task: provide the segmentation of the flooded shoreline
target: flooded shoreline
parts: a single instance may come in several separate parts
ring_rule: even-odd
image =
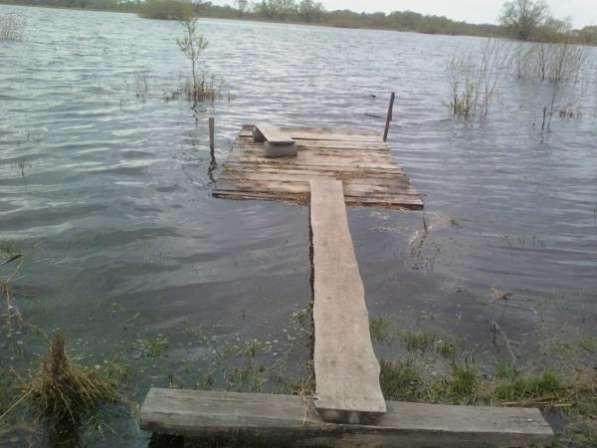
[[[303,376],[310,348],[291,331],[292,316],[310,307],[308,209],[277,203],[224,201],[211,198],[207,117],[216,116],[216,158],[221,165],[229,153],[234,136],[243,124],[262,120],[281,125],[355,127],[382,132],[389,91],[399,94],[389,143],[417,190],[425,195],[426,211],[405,213],[363,208],[350,209],[348,215],[371,317],[389,319],[399,330],[430,333],[455,343],[461,360],[472,358],[489,375],[497,362],[512,358],[498,333],[507,335],[521,367],[539,369],[570,354],[588,365],[596,359],[590,343],[597,317],[597,150],[595,53],[591,53],[586,92],[574,105],[582,110],[582,119],[554,119],[551,134],[540,135],[541,114],[550,94],[548,86],[506,76],[486,122],[453,119],[449,109],[450,85],[445,71],[452,53],[480,49],[483,39],[212,20],[201,20],[201,30],[211,42],[205,53],[205,69],[222,80],[225,99],[192,111],[185,100],[165,101],[179,86],[188,66],[176,47],[179,24],[147,20],[131,15],[0,6],[0,12],[19,10],[28,20],[23,42],[0,45],[0,242],[24,256],[24,264],[12,284],[14,302],[25,323],[6,324],[13,313],[2,304],[0,358],[22,368],[34,370],[47,348],[46,336],[62,328],[70,351],[88,365],[107,365],[106,371],[121,370],[133,401],[140,402],[150,385],[197,385],[209,373],[210,349],[259,340],[259,365],[271,366],[287,352],[286,383]],[[115,420],[118,427],[130,425],[120,446],[145,446],[148,435],[136,431],[130,420]],[[404,346],[376,346],[379,357],[400,359],[408,354]],[[0,266],[0,279],[10,276],[14,263]],[[89,446],[114,446],[110,435]],[[264,390],[284,389],[270,377]]]

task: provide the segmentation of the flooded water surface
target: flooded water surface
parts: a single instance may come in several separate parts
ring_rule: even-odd
[[[204,67],[220,86],[221,98],[194,111],[186,100],[171,98],[187,77],[188,65],[175,43],[182,30],[178,23],[141,19],[134,15],[0,6],[0,13],[15,11],[27,18],[23,41],[0,43],[0,243],[25,256],[22,267],[13,283],[13,308],[2,307],[0,357],[25,365],[47,349],[43,338],[33,338],[34,328],[47,335],[62,328],[74,354],[98,367],[115,359],[127,359],[132,397],[141,402],[150,385],[198,385],[202,359],[212,350],[210,341],[267,341],[265,363],[274,363],[286,355],[290,373],[299,370],[310,357],[309,347],[292,348],[292,316],[308,308],[311,300],[308,213],[306,207],[257,201],[238,202],[214,199],[209,193],[241,125],[258,121],[282,125],[360,128],[382,132],[390,91],[398,93],[389,144],[425,201],[425,212],[403,212],[362,208],[349,210],[349,221],[372,316],[390,316],[408,329],[429,328],[452,337],[476,357],[493,359],[494,322],[510,337],[518,354],[531,357],[543,332],[554,329],[571,337],[593,335],[597,314],[597,96],[596,52],[590,49],[582,94],[569,105],[579,112],[574,118],[554,117],[550,132],[541,132],[543,108],[550,103],[550,87],[505,74],[485,120],[455,120],[450,112],[451,88],[447,68],[452,55],[480,51],[483,39],[202,19],[201,30],[210,43],[204,54]],[[148,435],[121,421],[117,445],[112,435],[90,442],[92,446],[146,446]],[[207,117],[215,116],[217,170],[210,172]],[[10,275],[15,262],[0,267],[1,279]],[[27,324],[17,323],[17,312]]]

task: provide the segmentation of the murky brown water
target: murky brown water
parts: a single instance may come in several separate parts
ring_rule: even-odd
[[[134,395],[140,401],[150,385],[167,385],[170,373],[187,360],[200,364],[205,348],[189,329],[206,326],[219,338],[258,338],[271,341],[270,362],[285,350],[289,314],[306,307],[310,299],[307,209],[275,203],[222,201],[210,197],[207,116],[216,115],[218,162],[224,162],[239,126],[259,120],[284,125],[351,126],[382,131],[389,92],[398,92],[397,108],[390,143],[416,188],[426,195],[426,213],[354,209],[348,215],[372,315],[391,315],[402,325],[450,334],[476,356],[493,358],[491,324],[495,320],[516,342],[520,354],[532,354],[536,346],[530,342],[546,324],[578,335],[595,333],[597,314],[597,87],[594,66],[587,67],[588,81],[580,104],[583,119],[554,120],[552,133],[543,139],[537,127],[550,94],[546,86],[506,77],[487,123],[453,121],[447,107],[450,88],[446,75],[447,62],[454,53],[479,49],[482,39],[213,20],[202,21],[202,30],[211,44],[205,54],[206,68],[223,82],[224,99],[193,114],[186,102],[163,99],[178,88],[188,68],[174,42],[181,28],[175,23],[145,20],[132,15],[0,6],[0,13],[16,10],[28,18],[24,42],[0,43],[0,239],[22,248],[28,257],[16,285],[17,306],[25,319],[48,333],[62,327],[76,352],[93,363],[119,355],[133,359]],[[30,341],[26,328],[0,344],[1,361],[25,362],[46,348]],[[159,337],[168,338],[168,350],[159,360],[139,360],[139,341]],[[117,446],[144,446],[147,436],[130,427]],[[301,366],[310,354],[307,349],[294,353],[290,362]],[[94,446],[115,446],[112,438],[92,442]],[[16,341],[26,342],[18,355],[11,349]],[[510,292],[508,302],[494,299]]]

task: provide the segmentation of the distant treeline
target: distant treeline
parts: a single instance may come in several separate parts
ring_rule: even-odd
[[[308,23],[351,28],[369,28],[416,32],[431,34],[464,35],[488,37],[512,37],[512,31],[508,26],[485,24],[472,24],[461,21],[454,21],[443,16],[425,15],[410,11],[397,11],[387,14],[382,12],[372,13],[358,13],[348,10],[326,11],[321,3],[311,0],[263,0],[256,2],[245,0],[231,0],[232,4],[227,6],[215,5],[208,1],[172,0],[0,0],[0,3],[5,3],[132,12],[136,12],[145,17],[159,19],[179,19],[190,12],[203,17]],[[569,30],[566,35],[575,42],[597,45],[597,27],[592,26],[579,30]],[[535,40],[550,40],[555,34],[550,30]],[[529,2],[533,0],[518,0]]]
[[[110,0],[0,0],[1,4],[8,4],[30,6],[82,9],[114,11],[131,12],[138,12],[142,2],[134,1]]]

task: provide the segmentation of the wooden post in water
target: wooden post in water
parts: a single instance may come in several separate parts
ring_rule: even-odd
[[[209,120],[209,130],[210,150],[210,154],[213,161],[215,157],[215,121],[214,117],[210,117]]]
[[[393,109],[395,98],[395,92],[392,92],[391,95],[390,102],[388,110],[387,117],[384,134],[383,141],[386,142],[388,137],[389,129],[391,121],[393,121]]]

